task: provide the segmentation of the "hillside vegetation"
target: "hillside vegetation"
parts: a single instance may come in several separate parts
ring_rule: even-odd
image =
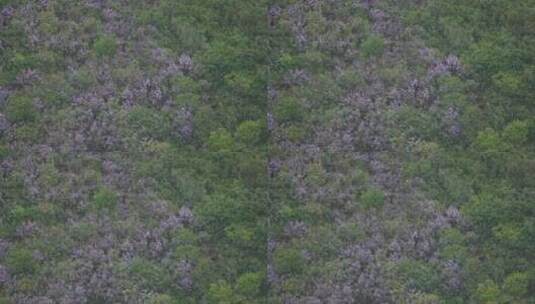
[[[535,1],[483,0],[114,0],[0,0],[0,304],[143,304],[352,304],[391,304],[535,303]]]

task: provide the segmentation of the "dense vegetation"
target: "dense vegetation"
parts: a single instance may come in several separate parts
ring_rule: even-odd
[[[419,304],[500,303],[535,303],[535,1],[496,0],[476,1],[448,0],[144,0],[0,0],[0,303],[48,304],[53,303],[245,304],[264,303],[415,303]]]

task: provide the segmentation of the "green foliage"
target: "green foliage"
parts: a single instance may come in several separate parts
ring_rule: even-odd
[[[478,286],[476,292],[476,296],[479,303],[488,304],[490,304],[499,303],[500,293],[501,295],[499,287],[494,281],[490,280],[486,280],[485,282],[478,284]]]
[[[227,282],[223,281],[219,281],[219,282],[211,284],[209,288],[207,293],[208,303],[215,304],[233,304],[238,302],[235,296],[231,286]]]
[[[499,72],[492,77],[492,81],[494,85],[499,90],[503,93],[507,95],[518,95],[521,91],[523,85],[522,78],[516,75],[511,72]]]
[[[378,189],[372,188],[363,192],[360,196],[359,202],[362,207],[366,209],[375,208],[380,208],[384,205],[385,197],[384,192]]]
[[[306,182],[310,185],[315,187],[319,187],[325,185],[327,182],[327,176],[326,176],[324,168],[320,164],[316,163],[317,164],[311,164],[307,169]]]
[[[515,299],[519,299],[527,295],[529,291],[530,278],[527,273],[520,272],[516,272],[507,276],[504,281],[503,286],[503,291],[507,294],[515,298]]]
[[[265,276],[265,274],[261,272],[254,273],[245,273],[239,277],[236,283],[236,291],[242,295],[251,298],[255,297],[259,292]]]
[[[28,96],[24,95],[16,95],[9,98],[8,103],[6,109],[6,115],[10,121],[15,122],[29,122],[33,121],[38,117],[38,113],[34,106],[32,98]]]
[[[507,276],[504,281],[503,285],[503,289],[506,294],[515,297],[516,299],[520,298],[524,296],[528,293],[530,279],[527,273],[516,272]]]
[[[291,122],[298,122],[303,119],[303,109],[301,105],[297,99],[292,97],[288,97],[282,99],[276,107],[274,112],[277,118],[282,122],[288,123]]]
[[[249,227],[242,225],[236,224],[232,224],[225,228],[225,234],[229,239],[237,244],[247,245],[248,244],[252,241],[255,235],[255,231],[250,227]]]
[[[234,150],[234,144],[235,146],[234,140],[231,134],[227,130],[223,129],[219,129],[219,130],[211,132],[211,133],[208,139],[208,146],[212,151],[217,152],[230,152]]]
[[[94,194],[92,199],[92,203],[94,207],[98,210],[111,210],[115,209],[118,202],[118,197],[117,193],[116,193],[110,189],[105,187],[100,187]]]
[[[111,279],[96,290],[86,290],[87,303],[121,302],[123,297],[153,304],[216,303],[242,304],[335,301],[339,293],[356,302],[443,304],[478,303],[533,303],[535,230],[533,190],[535,186],[533,85],[535,81],[533,1],[463,1],[459,0],[383,1],[366,10],[355,6],[354,1],[279,1],[207,0],[109,1],[105,8],[66,0],[31,2],[0,0],[2,11],[0,38],[0,109],[10,129],[0,137],[0,240],[0,252],[9,243],[0,263],[7,268],[13,283],[0,285],[0,302],[39,301],[38,295],[47,294],[54,303],[65,300],[63,293],[45,292],[61,281],[72,291],[88,284],[86,271]],[[352,270],[355,257],[344,254],[354,247],[372,255],[361,267],[357,278]],[[266,284],[266,266],[271,259],[279,280]],[[266,112],[272,111],[275,127],[267,133]],[[458,275],[465,285],[453,289],[451,277]],[[413,252],[412,240],[418,249],[429,243],[429,251]],[[417,210],[415,200],[430,202]],[[39,80],[25,81],[34,70]],[[332,286],[317,295],[316,286]],[[128,206],[116,211],[122,197]],[[417,240],[404,237],[418,230]],[[374,222],[369,225],[358,220],[369,217]],[[154,86],[162,96],[155,103]],[[32,222],[39,228],[27,234]],[[391,251],[402,256],[398,259],[390,256]],[[101,264],[102,255],[112,260]],[[126,263],[124,254],[135,257]],[[265,249],[275,243],[274,252]]]
[[[159,265],[145,259],[137,258],[132,263],[129,267],[129,272],[140,284],[146,288],[151,288],[162,289],[168,287],[170,280],[169,274]]]
[[[172,304],[176,303],[170,295],[164,294],[157,294],[151,296],[148,303],[151,304]]]
[[[434,294],[420,293],[415,296],[413,304],[442,304],[443,302],[439,296]]]
[[[16,138],[22,141],[33,142],[37,142],[39,139],[41,129],[35,124],[31,123],[32,124],[28,124],[20,126],[15,129],[15,132]]]
[[[6,264],[13,273],[16,274],[26,275],[34,273],[38,268],[38,263],[34,258],[31,250],[26,248],[21,247],[17,247],[10,250],[7,255],[6,260]]]
[[[466,57],[467,61],[475,71],[484,81],[494,77],[500,86],[500,82],[510,84],[510,80],[505,79],[507,76],[512,74],[503,74],[503,71],[512,70],[516,69],[522,65],[521,61],[523,57],[522,51],[514,46],[515,44],[513,36],[509,35],[504,32],[489,36],[477,43],[471,46]]]
[[[393,119],[398,127],[403,130],[404,136],[419,138],[425,140],[430,140],[438,135],[440,126],[435,118],[428,113],[429,112],[422,111],[413,107],[403,106],[393,114]]]
[[[199,246],[197,246],[197,238],[196,234],[192,231],[188,229],[184,228],[179,230],[175,236],[174,241],[179,244],[175,248],[173,253],[173,257],[177,260],[182,260],[197,261],[201,256],[201,250]]]
[[[340,76],[339,80],[338,80],[341,86],[345,89],[351,89],[352,87],[364,85],[365,83],[363,77],[359,72],[352,69],[348,69],[343,71],[343,72]]]
[[[139,136],[147,138],[162,139],[166,138],[170,136],[170,130],[171,126],[168,117],[164,114],[157,111],[153,109],[141,106],[136,106],[128,113],[127,120],[130,129],[135,131]]]
[[[117,50],[117,42],[115,37],[111,36],[99,36],[95,41],[93,45],[93,48],[97,57],[99,58],[110,57],[114,56]]]
[[[343,225],[338,229],[337,234],[341,239],[347,242],[354,242],[364,237],[362,229],[355,223],[349,223]]]
[[[38,218],[39,214],[37,208],[33,207],[27,207],[20,205],[16,206],[10,210],[9,214],[9,218],[11,222],[15,224],[19,224],[25,221],[30,220],[35,220]]]
[[[9,156],[10,150],[6,145],[0,144],[0,160],[6,159],[5,158]]]
[[[503,151],[503,145],[498,133],[491,129],[487,129],[479,133],[477,137],[475,142],[478,147],[482,153],[482,154],[487,155],[493,155],[498,154]]]
[[[293,142],[299,142],[305,139],[306,135],[306,130],[301,127],[303,126],[297,125],[289,126],[285,128],[287,135],[288,139]]]
[[[0,304],[9,304],[13,302],[7,297],[1,296],[0,296]]]
[[[260,141],[263,131],[263,124],[259,121],[243,121],[238,127],[237,132],[237,136],[240,141],[246,144],[254,145]]]
[[[364,40],[361,45],[361,51],[364,58],[368,58],[381,56],[383,54],[385,45],[384,39],[382,37],[375,35],[371,35]]]
[[[529,131],[529,125],[527,121],[521,121],[515,120],[508,124],[502,133],[504,140],[508,142],[516,145],[520,145],[525,143],[528,139]]]
[[[290,248],[280,248],[275,251],[274,256],[274,261],[276,269],[281,273],[286,274],[297,274],[301,273],[304,269],[306,262],[303,256],[299,250]]]
[[[226,84],[233,88],[237,93],[246,94],[250,94],[253,89],[254,91],[255,79],[254,75],[243,73],[236,72],[232,72],[227,74],[224,79]]]
[[[397,271],[400,278],[405,284],[406,287],[410,289],[414,289],[425,292],[430,292],[437,289],[441,283],[441,279],[436,269],[434,269],[431,265],[424,262],[412,260],[408,260],[399,264]]]
[[[443,231],[440,236],[439,241],[440,250],[440,254],[444,259],[458,261],[464,261],[469,255],[468,250],[465,244],[466,241],[464,236],[460,230],[454,228],[450,228]]]

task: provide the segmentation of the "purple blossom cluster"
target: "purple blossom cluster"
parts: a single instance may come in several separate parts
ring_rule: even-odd
[[[291,24],[291,30],[294,36],[296,43],[298,49],[303,51],[308,42],[308,39],[305,27],[305,17],[303,9],[299,4],[295,4],[291,5],[287,8],[287,13],[289,17]]]

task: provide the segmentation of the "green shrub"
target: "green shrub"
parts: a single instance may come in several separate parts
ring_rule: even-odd
[[[128,114],[127,118],[128,126],[140,136],[143,137],[158,139],[160,140],[165,138],[170,135],[171,126],[168,117],[162,113],[146,107],[140,106],[135,106]]]
[[[362,42],[361,46],[361,50],[362,54],[365,58],[376,57],[382,55],[384,51],[384,40],[381,36],[372,35],[367,38]]]
[[[229,152],[233,150],[234,146],[234,140],[231,134],[227,130],[223,129],[219,129],[219,130],[211,132],[211,133],[208,139],[208,145],[211,150],[217,152]]]
[[[227,282],[223,281],[219,281],[218,283],[214,283],[210,284],[207,295],[208,299],[208,303],[215,304],[232,304],[237,303],[236,298],[231,287]]]
[[[364,236],[362,229],[358,227],[359,226],[355,223],[346,223],[338,227],[337,234],[342,240],[349,242],[354,242],[360,239]]]
[[[414,289],[420,291],[426,292],[430,292],[435,290],[440,287],[441,283],[441,279],[438,271],[428,264],[424,262],[412,260],[408,260],[400,263],[397,269],[399,277],[408,289]]]
[[[0,297],[0,304],[9,304],[14,302],[7,297]]]
[[[379,208],[383,206],[384,205],[385,197],[384,193],[380,190],[378,189],[372,188],[367,190],[360,195],[360,203],[362,207],[366,209],[375,208]]]
[[[237,130],[237,136],[240,141],[247,144],[254,144],[260,141],[262,133],[262,124],[258,121],[243,121],[239,126]]]
[[[434,294],[420,293],[415,296],[412,303],[417,304],[441,304],[444,302],[442,301],[441,301],[440,297]]]
[[[98,210],[107,209],[111,209],[109,210],[115,209],[116,206],[118,201],[118,194],[109,189],[105,187],[101,187],[101,188],[97,190],[93,196],[93,206]]]
[[[504,282],[503,286],[503,290],[505,293],[514,297],[522,297],[527,294],[529,286],[529,276],[525,273],[516,272],[507,276]]]
[[[14,96],[9,99],[6,109],[6,115],[8,119],[12,122],[29,122],[34,121],[37,117],[37,112],[35,108],[31,97],[22,95],[17,95],[19,96]]]
[[[201,251],[199,247],[194,245],[180,245],[175,248],[173,257],[174,256],[177,260],[190,260],[194,261],[198,259],[201,255]]]
[[[448,260],[464,261],[469,255],[468,250],[465,244],[465,237],[463,233],[459,230],[455,228],[451,228],[440,231],[439,240],[440,256],[445,259]]]
[[[485,282],[478,284],[475,295],[479,302],[478,303],[490,304],[494,303],[498,303],[499,298],[501,293],[499,287],[494,281],[490,280],[486,280]]]
[[[7,157],[8,157],[10,149],[9,148],[7,145],[0,144],[0,160],[2,160]]]
[[[292,125],[293,126],[288,126],[285,130],[287,134],[287,138],[291,141],[294,142],[298,142],[304,140],[306,136],[306,130],[307,129],[302,126],[298,126]]]
[[[254,76],[249,74],[236,72],[232,72],[224,76],[225,83],[231,87],[233,87],[237,92],[246,93],[251,93],[251,92],[253,88],[255,79]]]
[[[15,224],[19,224],[25,221],[30,220],[35,220],[39,217],[39,212],[36,207],[26,207],[19,205],[16,206],[10,209],[9,216],[10,221],[11,221]]]
[[[254,273],[248,273],[241,275],[238,279],[235,287],[238,292],[243,295],[248,297],[252,297],[259,293],[264,278],[264,274],[260,272],[256,272]]]
[[[361,86],[365,85],[365,82],[363,77],[359,71],[348,68],[348,69],[344,70],[340,76],[338,80],[339,85],[345,89],[350,89],[356,86]]]
[[[529,124],[525,121],[521,121],[515,120],[507,125],[507,126],[502,133],[502,137],[507,141],[514,144],[522,144],[526,142],[528,138],[529,132]]]
[[[93,45],[93,48],[97,57],[101,58],[106,57],[111,57],[116,54],[117,47],[117,43],[115,37],[109,36],[102,36],[97,38]]]
[[[170,278],[167,272],[160,265],[144,259],[140,258],[135,258],[130,267],[130,272],[135,280],[141,283],[141,286],[148,288],[163,289],[167,287],[170,282]]]
[[[166,294],[155,294],[150,297],[149,304],[171,304],[175,303],[172,297]]]
[[[30,142],[34,142],[38,140],[39,140],[39,136],[41,133],[41,127],[37,125],[34,123],[24,125],[20,126],[15,129],[15,135],[16,139],[23,141]]]
[[[522,92],[522,78],[515,73],[511,72],[500,72],[492,76],[492,81],[495,86],[502,92],[507,95],[516,95]]]
[[[275,108],[275,116],[279,121],[284,122],[298,122],[302,120],[303,116],[303,110],[301,105],[296,98],[283,98]]]
[[[6,263],[11,272],[15,274],[31,274],[36,271],[38,264],[34,259],[31,250],[24,248],[14,248],[9,251],[6,259]]]
[[[504,152],[505,146],[498,133],[492,129],[488,128],[485,130],[479,132],[475,141],[475,144],[480,151],[480,154],[484,157],[494,157],[500,155],[500,153]]]
[[[251,244],[255,235],[255,231],[251,228],[244,225],[236,224],[231,224],[225,228],[225,235],[232,241],[238,244],[249,245]]]
[[[274,261],[276,268],[280,273],[287,274],[291,273],[296,274],[300,273],[304,270],[305,262],[304,258],[299,250],[293,249],[288,249],[280,248],[275,252],[274,257]]]

